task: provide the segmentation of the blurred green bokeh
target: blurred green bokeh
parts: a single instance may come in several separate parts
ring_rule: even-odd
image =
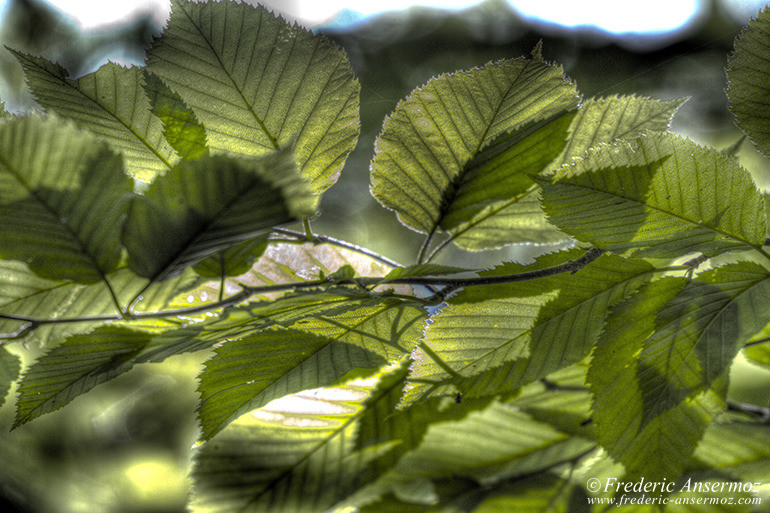
[[[673,129],[704,144],[727,148],[741,138],[726,107],[724,66],[740,24],[725,11],[731,2],[705,2],[705,14],[699,24],[656,49],[635,49],[632,41],[612,42],[587,32],[540,33],[515,15],[502,0],[492,0],[461,12],[418,9],[378,16],[345,29],[322,30],[346,49],[362,85],[360,141],[336,185],[323,198],[321,217],[312,225],[319,232],[353,241],[404,263],[412,262],[423,237],[403,227],[369,196],[368,175],[373,143],[385,117],[408,92],[436,75],[483,64],[491,60],[527,55],[540,39],[546,59],[560,63],[584,95],[640,94],[662,99],[692,97],[678,113]],[[0,412],[0,505],[7,511],[74,513],[184,512],[189,488],[190,449],[197,436],[195,376],[207,354],[173,358],[162,365],[144,366],[100,387],[66,407],[9,433],[13,412],[12,394]],[[108,59],[127,64],[141,64],[145,45],[162,30],[146,17],[121,26],[84,33],[75,24],[38,0],[8,0],[0,26],[2,44],[60,62],[74,77],[90,72]],[[8,51],[0,51],[0,98],[16,113],[34,108],[34,102],[25,88],[22,70]],[[770,374],[743,362],[733,374],[733,398],[766,404]],[[544,250],[537,247],[515,247],[473,255],[454,250],[444,252],[443,261],[463,266],[484,267],[504,259],[526,260]],[[745,143],[739,153],[740,161],[749,168],[762,188],[770,188],[770,164]],[[41,348],[12,346],[28,365],[41,353]]]

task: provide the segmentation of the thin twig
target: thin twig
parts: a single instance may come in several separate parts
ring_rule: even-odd
[[[404,277],[385,280],[380,277],[359,277],[354,280],[335,283],[325,280],[318,280],[253,287],[244,286],[240,292],[220,301],[192,307],[165,311],[133,313],[129,314],[129,320],[161,319],[168,317],[191,316],[230,307],[247,300],[255,295],[293,290],[327,287],[331,285],[339,285],[372,286],[394,284],[425,285],[439,285],[447,287],[438,293],[445,295],[451,291],[461,287],[510,283],[541,278],[567,272],[575,273],[599,257],[605,251],[593,248],[577,259],[547,268],[515,274],[485,277],[458,278],[438,277]],[[42,325],[87,322],[105,322],[125,320],[125,316],[117,314],[66,318],[38,319],[40,318],[0,313],[0,319],[12,320],[26,323],[30,325],[8,336],[0,336],[0,339],[19,338],[19,331],[23,331],[22,336]]]
[[[767,337],[754,341],[746,343],[743,347],[746,348],[754,346],[763,344],[769,342],[770,342],[770,337]]]
[[[326,235],[317,234],[313,234],[313,240],[309,240],[305,233],[283,228],[274,228],[272,232],[284,235],[296,237],[297,241],[308,242],[324,243],[350,250],[372,258],[382,263],[391,267],[403,267],[401,264],[389,258],[379,254],[371,250],[343,240]]]
[[[737,412],[748,414],[757,417],[764,422],[770,422],[770,408],[760,406],[748,403],[744,403],[733,401],[727,401],[727,410]]]

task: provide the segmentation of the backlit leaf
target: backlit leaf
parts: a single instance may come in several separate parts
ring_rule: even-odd
[[[744,342],[770,322],[770,314],[765,306],[770,290],[770,273],[760,265],[745,262],[738,264],[729,264],[701,274],[658,313],[655,332],[644,343],[644,347],[640,354],[638,375],[644,400],[644,421],[646,422],[685,399],[709,389],[714,381],[726,372]]]
[[[570,126],[566,146],[560,155],[547,166],[550,170],[581,156],[591,147],[621,139],[629,140],[651,131],[665,131],[671,122],[671,118],[682,103],[678,101],[663,102],[648,98],[633,96],[612,96],[607,98],[589,99],[580,106]],[[547,223],[539,204],[540,187],[531,183],[525,192],[487,206],[470,220],[453,228],[450,232],[456,245],[464,249],[474,251],[494,248],[517,242],[555,243],[565,240],[566,236]]]
[[[25,373],[19,387],[20,398],[17,404],[17,413],[14,426],[15,428],[41,415],[58,409],[67,404],[76,397],[130,369],[129,360],[148,344],[151,337],[148,333],[121,327],[101,327],[86,335],[75,335],[68,338],[65,343],[55,348],[36,361]]]
[[[378,384],[376,378],[363,381],[353,381],[339,387],[313,390],[294,395],[289,402],[279,401],[238,419],[200,449],[195,457],[193,507],[196,511],[219,512],[241,511],[245,513],[288,511],[299,513],[322,512],[377,476],[370,462],[392,449],[393,442],[358,450],[355,445],[357,420],[370,408],[384,397],[400,381],[392,379],[386,374]]]
[[[448,300],[448,305],[432,318],[424,340],[413,352],[414,361],[405,399],[406,404],[429,395],[453,395],[458,391],[467,396],[495,395],[503,390],[512,390],[583,359],[588,354],[604,323],[604,313],[651,277],[652,266],[641,261],[629,261],[610,255],[604,255],[574,274],[561,274],[539,279],[499,285],[467,288]],[[495,276],[511,274],[558,265],[582,255],[580,250],[573,250],[544,256],[531,266],[524,267],[507,263],[480,276]]]
[[[68,73],[59,65],[42,58],[14,52],[25,71],[27,82],[35,98],[47,111],[75,121],[80,127],[88,130],[107,142],[125,157],[128,171],[138,179],[149,182],[156,175],[170,168],[178,159],[172,148],[163,137],[161,120],[151,113],[150,105],[141,85],[142,71],[137,67],[126,68],[113,63],[105,64],[95,72],[74,80],[69,79]]]
[[[770,49],[770,9],[764,8],[749,24],[736,39],[734,53],[729,57],[727,71],[728,87],[726,91],[729,102],[729,108],[735,116],[737,125],[747,134],[759,151],[770,157],[770,88],[768,84],[770,69],[766,55]]]
[[[399,299],[386,297],[363,302],[353,300],[303,318],[290,325],[291,329],[276,328],[252,333],[239,340],[233,340],[218,348],[200,376],[201,405],[199,410],[204,439],[208,439],[222,429],[227,422],[246,412],[263,406],[272,400],[307,389],[330,385],[354,369],[374,369],[388,362],[398,361],[414,347],[422,333],[425,312]],[[273,319],[279,323],[280,316]]]
[[[687,280],[676,278],[665,278],[646,285],[636,294],[614,308],[593,354],[587,378],[594,396],[592,421],[598,441],[614,459],[624,464],[631,476],[642,476],[650,480],[672,479],[680,475],[709,423],[725,404],[713,392],[708,391],[685,401],[647,422],[643,422],[644,409],[642,392],[637,374],[637,359],[646,338],[654,333],[657,313],[683,290]]]
[[[208,156],[179,164],[172,170],[155,180],[145,194],[137,197],[131,207],[123,234],[123,242],[129,252],[129,265],[137,274],[155,280],[165,279],[217,252],[266,232],[274,226],[312,215],[317,201],[303,180],[296,172],[291,151],[282,151],[257,159],[246,160],[217,156]]]
[[[560,68],[548,64],[537,57],[532,59],[522,58],[491,63],[481,68],[444,75],[433,79],[399,103],[392,115],[387,118],[375,143],[375,156],[372,162],[372,192],[381,204],[394,211],[405,225],[420,232],[432,234],[439,228],[449,229],[467,220],[488,203],[511,195],[529,183],[526,175],[538,172],[562,151],[571,115],[566,114],[577,107],[578,97],[573,84],[565,78]],[[495,183],[495,188],[486,187],[490,181]]]
[[[179,95],[173,91],[159,78],[155,74],[144,72],[144,89],[149,99],[153,114],[161,119],[163,123],[163,134],[169,145],[174,148],[180,157],[187,160],[193,160],[207,154],[206,137],[205,129],[200,123],[193,112],[185,104]]]
[[[624,254],[660,258],[674,258],[698,251],[709,256],[732,250],[744,250],[761,246],[765,242],[766,220],[764,201],[749,173],[732,159],[715,150],[702,147],[689,140],[670,134],[658,134],[640,138],[632,145],[623,143],[602,147],[589,153],[584,159],[562,168],[553,180],[541,180],[543,206],[550,222],[581,241]]]
[[[359,131],[358,108],[359,86],[343,51],[327,39],[277,17],[263,7],[229,1],[198,3],[185,0],[174,0],[169,25],[148,51],[147,70],[158,75],[189,106],[206,129],[209,147],[215,151],[227,151],[249,156],[265,155],[279,148],[296,146],[296,156],[302,175],[307,178],[315,192],[322,192],[334,183],[348,154],[355,146]]]

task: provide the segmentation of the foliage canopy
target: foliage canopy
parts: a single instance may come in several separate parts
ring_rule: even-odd
[[[414,265],[405,267],[353,244],[311,232],[320,195],[333,184],[358,139],[359,85],[344,52],[326,39],[246,3],[175,0],[167,29],[149,48],[144,68],[109,65],[73,81],[57,63],[14,51],[44,112],[0,121],[0,394],[4,397],[17,381],[16,429],[135,367],[187,352],[211,351],[198,379],[200,442],[194,454],[192,510],[232,512],[413,511],[457,512],[603,510],[588,499],[613,497],[614,492],[586,487],[591,479],[755,482],[770,462],[768,412],[727,402],[730,369],[739,354],[767,367],[770,279],[766,201],[747,171],[730,155],[667,132],[672,117],[682,103],[635,96],[584,98],[558,65],[544,61],[539,46],[527,57],[504,60],[434,78],[404,99],[384,122],[371,159],[371,194],[408,227],[426,235]],[[729,60],[727,95],[738,125],[761,152],[768,154],[770,99],[768,60],[770,11],[765,10],[742,33]],[[491,269],[465,269],[431,263],[449,243],[475,252],[518,243],[554,244],[531,264],[503,262]],[[16,345],[33,338],[47,347],[47,352],[22,372]],[[677,488],[668,498],[699,496]],[[303,232],[280,227],[291,222],[303,222]]]

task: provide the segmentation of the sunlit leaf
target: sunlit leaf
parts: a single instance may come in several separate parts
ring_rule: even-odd
[[[170,168],[178,158],[163,136],[161,120],[151,114],[150,105],[141,86],[142,72],[138,67],[125,68],[113,63],[105,64],[95,72],[71,81],[67,72],[60,66],[42,58],[14,52],[25,71],[28,85],[36,99],[47,111],[72,120],[109,143],[125,157],[128,171],[140,180],[151,181],[154,176]]]
[[[198,3],[184,0],[174,0],[168,26],[160,38],[156,38],[148,53],[147,70],[156,74],[190,106],[207,131],[209,147],[213,150],[233,152],[250,156],[264,155],[277,149],[295,145],[298,165],[315,192],[321,192],[334,184],[348,154],[355,146],[359,132],[358,109],[359,86],[343,51],[325,38],[275,16],[264,7],[230,1]]]
[[[161,119],[163,123],[163,133],[167,142],[183,159],[192,160],[199,158],[208,153],[205,128],[201,125],[195,115],[187,106],[178,94],[171,90],[162,80],[152,73],[144,72],[144,89],[149,99],[153,114]]]
[[[230,342],[216,349],[214,357],[207,361],[203,373],[199,376],[201,401],[199,412],[202,430],[202,439],[209,439],[218,433],[232,420],[247,412],[264,406],[272,400],[308,389],[331,385],[351,370],[359,368],[375,369],[385,363],[384,359],[368,351],[326,338],[294,330],[274,329],[255,333],[243,339]]]
[[[727,95],[731,112],[735,115],[737,125],[746,133],[758,149],[766,156],[770,156],[770,88],[768,84],[770,70],[766,56],[770,48],[770,9],[764,8],[749,24],[736,39],[734,52],[728,60],[727,75],[728,82]]]
[[[560,274],[540,279],[500,285],[467,288],[448,300],[448,305],[432,319],[423,342],[413,353],[414,363],[407,390],[406,403],[431,395],[452,395],[458,391],[471,396],[493,395],[502,390],[511,390],[578,361],[586,356],[602,328],[606,310],[625,297],[651,276],[652,267],[642,261],[629,261],[610,255],[604,255],[575,274]],[[578,250],[543,256],[533,265],[524,267],[513,264],[506,264],[479,274],[483,276],[498,276],[554,266],[578,257],[583,253]]]
[[[312,316],[301,317],[287,329],[274,329],[250,333],[240,340],[234,340],[216,349],[214,357],[208,361],[200,378],[201,405],[199,410],[204,439],[210,438],[225,426],[227,422],[246,412],[263,406],[272,400],[307,389],[330,385],[354,369],[374,369],[390,361],[398,361],[414,347],[422,333],[425,312],[399,299],[385,297],[361,302],[353,299],[334,308],[334,302],[329,302],[326,311],[315,311]],[[279,322],[280,316],[275,316],[274,322]]]
[[[562,168],[553,180],[541,180],[543,205],[550,221],[570,235],[601,248],[625,254],[661,258],[673,258],[697,251],[712,256],[729,250],[744,250],[761,246],[765,242],[766,220],[764,201],[749,173],[732,159],[715,150],[702,147],[689,140],[670,134],[658,134],[640,138],[633,144],[622,143],[603,147],[589,153],[584,159]]]
[[[19,386],[19,399],[17,403],[17,413],[14,426],[15,428],[39,416],[56,410],[69,403],[73,399],[100,384],[130,370],[130,359],[148,344],[151,337],[149,333],[121,327],[101,327],[88,334],[71,336],[61,345],[50,351],[35,362],[25,373]]]
[[[588,100],[581,105],[570,126],[566,146],[560,155],[548,165],[549,170],[582,155],[591,147],[621,139],[631,139],[650,131],[663,131],[667,129],[674,114],[683,101],[662,102],[648,98],[633,96],[612,97]],[[494,248],[517,242],[555,243],[565,240],[566,236],[547,223],[539,204],[539,186],[531,184],[525,192],[487,206],[470,220],[449,230],[456,245],[464,249],[475,251]]]
[[[748,482],[763,482],[770,471],[770,427],[766,425],[740,422],[716,423],[709,426],[693,455],[694,462],[693,467],[694,471],[701,471],[705,469],[715,469],[730,478],[739,479]]]
[[[578,97],[573,84],[566,79],[559,67],[550,65],[537,58],[500,61],[469,71],[462,71],[434,78],[400,103],[386,121],[375,143],[375,156],[372,162],[372,192],[381,204],[395,211],[404,224],[420,232],[432,234],[439,228],[449,229],[465,221],[489,202],[514,194],[528,183],[527,174],[537,173],[562,151],[571,115],[564,115],[578,106]],[[485,187],[490,181],[496,182],[494,188]]]
[[[59,280],[67,279],[82,283],[94,283],[105,279],[105,275],[117,269],[121,257],[120,228],[132,197],[133,181],[124,172],[121,158],[86,133],[76,129],[72,124],[34,116],[0,124],[0,217],[3,221],[0,225],[0,258],[24,260],[35,273],[44,278]]]
[[[165,279],[217,252],[266,232],[274,226],[313,215],[318,198],[312,194],[303,180],[296,172],[292,152],[287,150],[256,159],[237,159],[220,156],[209,156],[178,164],[174,169],[155,180],[145,194],[137,197],[131,207],[123,233],[123,241],[129,253],[129,265],[137,274],[155,280]]]
[[[196,511],[219,512],[241,511],[245,513],[288,511],[299,513],[324,511],[377,476],[369,464],[394,446],[392,442],[359,450],[354,446],[357,421],[366,410],[383,398],[398,381],[384,375],[379,384],[373,385],[372,380],[350,382],[340,387],[314,390],[294,395],[291,402],[279,401],[238,419],[200,449],[195,457],[193,507]]]
[[[390,489],[395,490],[407,483],[428,479],[455,477],[471,478],[487,486],[510,479],[534,474],[559,464],[566,464],[577,456],[588,453],[595,447],[594,443],[584,439],[572,438],[545,424],[535,421],[528,415],[510,406],[495,402],[483,410],[469,413],[466,417],[455,421],[440,422],[433,425],[417,448],[403,456],[381,481],[379,485],[382,490]]]

